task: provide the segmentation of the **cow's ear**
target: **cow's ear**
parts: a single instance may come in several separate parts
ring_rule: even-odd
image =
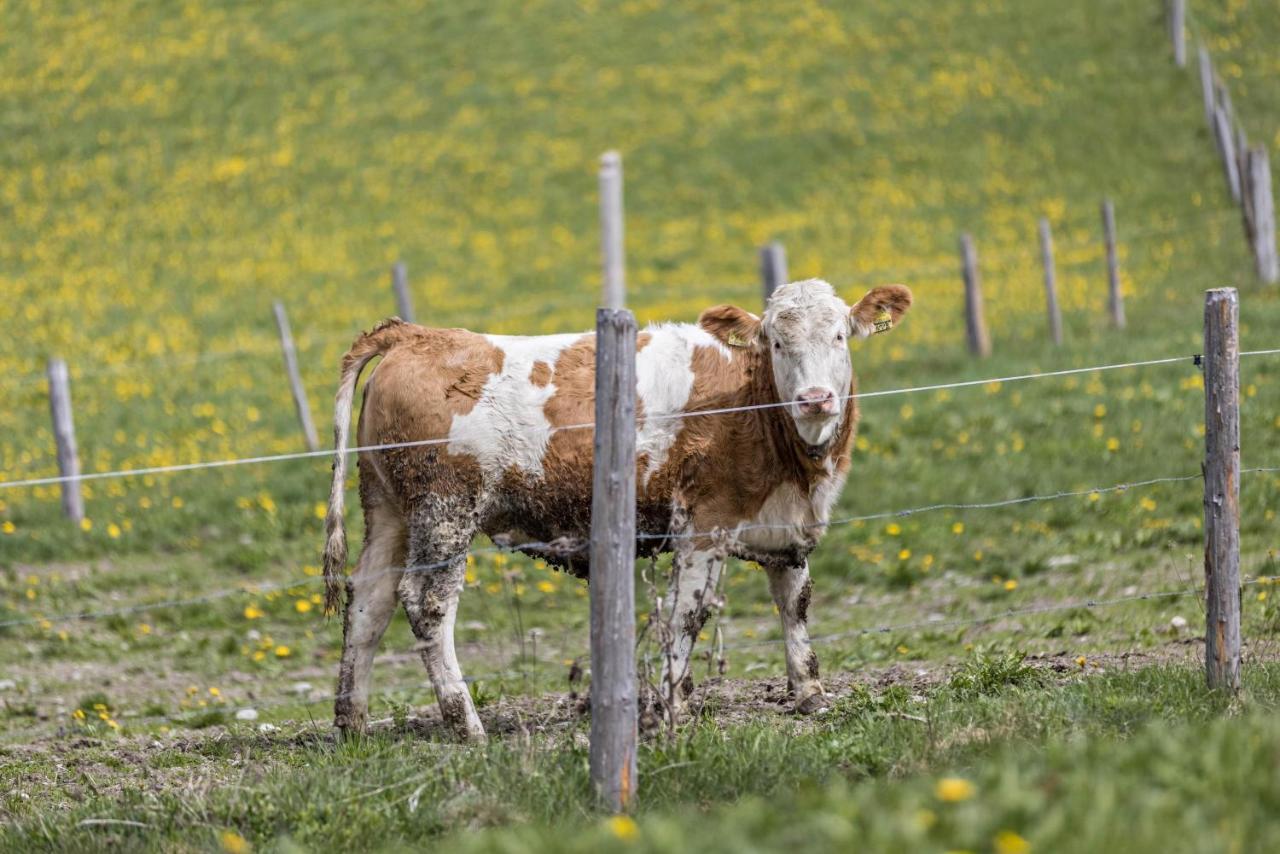
[[[761,337],[762,324],[759,317],[735,306],[729,305],[718,305],[703,311],[698,320],[698,325],[727,346],[753,349],[758,347]]]
[[[864,339],[878,333],[886,332],[896,326],[912,304],[912,293],[906,286],[896,284],[877,287],[868,292],[850,311],[850,325],[853,335],[860,339]]]

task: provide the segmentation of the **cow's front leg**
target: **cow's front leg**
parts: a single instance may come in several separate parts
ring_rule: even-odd
[[[720,606],[717,587],[724,560],[723,551],[712,548],[686,548],[677,550],[673,563],[672,581],[668,591],[668,610],[663,670],[660,685],[664,699],[673,704],[676,718],[683,715],[686,701],[692,690],[691,655],[698,636],[711,613]]]
[[[771,593],[780,616],[785,648],[788,687],[794,702],[794,710],[802,714],[810,714],[827,708],[827,698],[820,681],[818,660],[810,645],[807,628],[807,619],[812,590],[807,562],[782,568],[767,567]]]

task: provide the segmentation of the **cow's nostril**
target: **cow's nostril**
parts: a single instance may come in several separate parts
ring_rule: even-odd
[[[807,414],[817,414],[834,412],[835,407],[835,394],[829,390],[817,389],[810,389],[797,395],[796,402],[801,412]]]

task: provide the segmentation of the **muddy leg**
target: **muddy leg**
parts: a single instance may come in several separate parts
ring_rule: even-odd
[[[812,589],[807,563],[781,569],[767,568],[770,590],[780,615],[785,646],[785,654],[789,688],[795,703],[795,711],[804,714],[810,714],[827,707],[827,699],[819,679],[818,659],[810,646],[807,628],[807,619]]]
[[[457,528],[457,520],[470,517],[468,511],[452,508],[448,513],[434,515],[432,519],[414,519],[409,535],[411,567],[400,579],[399,592],[440,707],[443,721],[464,740],[484,740],[485,734],[457,661],[453,635],[459,595],[464,583],[466,553],[473,532]],[[435,524],[434,519],[448,520]]]
[[[368,720],[368,703],[372,666],[379,642],[393,615],[396,604],[396,589],[405,558],[405,526],[398,513],[384,506],[368,511],[366,540],[354,573],[347,582],[347,600],[344,613],[343,647],[335,700],[335,724],[345,737],[364,733]]]
[[[670,649],[665,650],[663,672],[660,684],[664,699],[675,698],[678,713],[683,712],[683,703],[692,691],[693,683],[690,671],[690,658],[699,634],[713,610],[718,607],[717,585],[724,560],[724,555],[713,549],[701,550],[676,551],[671,584],[668,591],[670,606],[667,628]]]

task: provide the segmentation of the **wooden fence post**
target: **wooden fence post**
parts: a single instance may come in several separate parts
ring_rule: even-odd
[[[1047,218],[1042,217],[1039,222],[1039,239],[1044,275],[1050,335],[1054,345],[1062,345],[1062,324],[1056,288],[1056,276],[1053,246],[1050,224]]]
[[[759,257],[764,303],[767,304],[777,287],[788,282],[788,275],[786,254],[784,246],[779,241],[774,241],[760,248]]]
[[[72,521],[78,523],[84,519],[83,497],[79,480],[80,470],[69,386],[69,374],[66,362],[59,358],[50,358],[47,368],[49,394],[59,475],[70,480],[61,482],[61,496],[63,512]]]
[[[1108,277],[1108,308],[1113,325],[1118,329],[1124,329],[1126,325],[1125,310],[1120,285],[1118,255],[1114,208],[1112,201],[1108,198],[1103,201],[1102,210]]]
[[[1169,19],[1170,33],[1176,66],[1180,68],[1185,67],[1186,62],[1185,43],[1185,0],[1169,0]]]
[[[960,244],[965,292],[965,309],[967,342],[969,351],[973,356],[988,357],[992,351],[991,341],[986,326],[981,288],[977,265],[976,250],[971,236],[965,232],[960,239]]]
[[[1213,79],[1214,75],[1211,58],[1207,48],[1201,42],[1198,46],[1198,63],[1203,105],[1207,127],[1213,134],[1214,114],[1216,106]]]
[[[401,261],[397,261],[392,268],[392,284],[396,299],[397,307],[397,316],[406,321],[411,323],[415,322],[411,298],[408,286],[406,265]]]
[[[614,150],[602,154],[598,176],[604,292],[603,307],[614,309],[623,309],[625,303],[624,223],[623,212],[623,176],[621,155]]]
[[[1265,146],[1259,146],[1248,150],[1246,159],[1247,167],[1244,175],[1245,225],[1254,255],[1257,274],[1264,283],[1273,284],[1280,280],[1280,259],[1277,255],[1276,222],[1268,152]]]
[[[635,662],[635,529],[636,425],[635,416],[637,327],[633,314],[625,309],[600,308],[597,313],[595,427],[590,559],[591,671],[590,776],[604,808],[617,813],[633,806],[637,787],[637,682]]]
[[[1228,187],[1233,201],[1239,203],[1241,199],[1240,177],[1238,167],[1238,162],[1235,151],[1235,140],[1225,108],[1221,104],[1215,108],[1214,117],[1214,132],[1219,153],[1221,157]]]
[[[1239,481],[1240,471],[1238,295],[1234,288],[1222,288],[1206,291],[1204,323],[1205,454],[1204,471],[1206,639],[1206,675],[1209,686],[1236,692],[1240,686],[1240,659],[1241,653],[1239,551]]]
[[[308,450],[315,451],[320,448],[304,387],[300,378],[295,347],[286,313],[282,302],[276,300],[273,304],[273,310],[280,337],[285,365],[295,406]]]

